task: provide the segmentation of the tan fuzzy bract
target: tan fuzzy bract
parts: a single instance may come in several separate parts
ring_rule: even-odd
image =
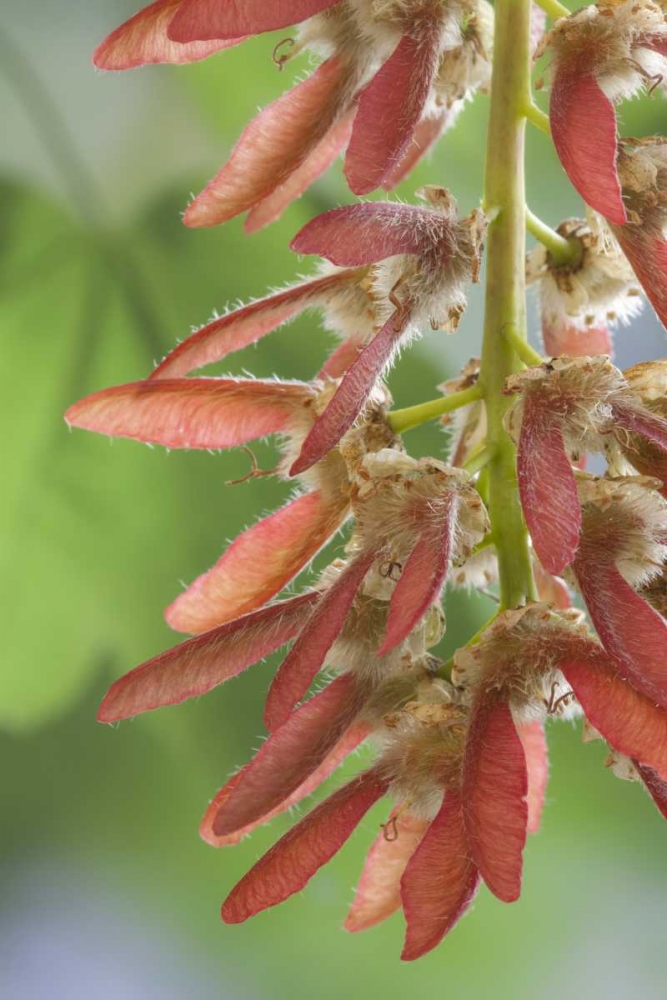
[[[644,476],[604,478],[580,474],[578,478],[578,490],[583,516],[583,530],[589,546],[599,545],[603,554],[612,553],[619,570],[628,583],[637,588],[647,585],[662,574],[667,555],[667,503],[656,490],[661,482]]]
[[[376,733],[374,741],[380,752],[379,767],[390,784],[389,793],[397,803],[405,803],[412,814],[425,819],[433,819],[441,803],[443,791],[460,787],[462,761],[468,710],[457,702],[457,697],[450,685],[437,678],[432,678],[419,685],[418,697],[405,703],[399,711],[393,714],[385,728]]]
[[[628,322],[640,312],[643,304],[640,287],[627,260],[606,228],[593,228],[584,219],[567,219],[557,227],[558,234],[569,240],[577,240],[580,253],[574,264],[556,265],[545,246],[536,246],[527,257],[527,281],[537,287],[543,325],[555,330],[567,327],[584,331],[599,324],[610,325]]]
[[[643,587],[640,592],[642,597],[660,614],[667,619],[667,571],[663,567],[663,571]]]
[[[353,508],[357,522],[353,543],[359,550],[373,544],[374,539],[381,539],[387,550],[387,559],[401,562],[431,519],[437,522],[442,519],[445,506],[456,504],[454,562],[462,561],[482,539],[488,530],[488,516],[477,491],[469,484],[469,476],[464,471],[450,468],[433,459],[414,459],[409,456],[385,450],[369,456],[364,460],[363,470],[366,474],[353,495]]]
[[[507,394],[538,393],[546,410],[557,415],[569,450],[576,455],[582,451],[603,451],[604,443],[600,436],[611,432],[612,403],[626,397],[627,384],[621,372],[605,357],[568,357],[562,356],[542,365],[535,366],[513,375],[507,380],[505,390]],[[514,438],[518,440],[523,410],[521,396],[506,416],[506,426]]]
[[[342,269],[325,261],[320,264],[319,271],[322,275],[350,273],[351,278],[335,290],[327,299],[323,306],[323,326],[335,334],[339,339],[349,341],[362,348],[381,327],[381,317],[373,290],[372,267],[364,267],[353,269]]]
[[[640,227],[654,238],[662,238],[667,221],[667,143],[661,136],[652,136],[642,139],[625,139],[620,141],[617,165],[619,178],[623,189],[624,201],[627,210],[629,227]]]
[[[665,58],[646,48],[644,44],[648,39],[665,40],[667,33],[663,12],[658,5],[647,0],[626,0],[622,3],[591,4],[580,9],[569,16],[559,19],[538,48],[536,59],[547,51],[553,54],[555,65],[584,60],[590,72],[594,73],[600,86],[612,102],[631,98],[648,82],[652,81],[665,70]]]
[[[395,649],[387,656],[381,658],[377,656],[377,650],[386,628],[389,602],[362,593],[357,595],[340,634],[327,657],[326,664],[328,669],[353,673],[358,677],[377,683],[381,679],[405,669],[426,652],[423,633],[411,635],[409,639]]]
[[[498,580],[498,563],[496,551],[494,545],[488,545],[478,552],[474,552],[460,563],[454,566],[450,572],[449,581],[451,586],[459,588],[485,590]]]
[[[477,448],[482,447],[486,438],[487,429],[486,408],[484,400],[478,400],[441,418],[441,425],[452,432],[449,447],[449,461],[452,466],[462,466]],[[480,359],[472,358],[464,366],[459,376],[449,380],[438,387],[446,396],[472,387],[477,384],[480,366]]]
[[[612,749],[605,761],[605,766],[619,779],[632,782],[636,782],[640,780],[639,774],[632,760],[628,757]]]
[[[476,92],[488,90],[491,80],[494,19],[493,7],[484,0],[470,4],[462,23],[460,44],[447,50],[443,54],[433,90],[434,101],[436,105],[450,108],[458,104],[461,108],[464,102],[473,97]]]
[[[606,452],[610,473],[615,476],[630,475],[637,473],[649,476],[655,475],[665,482],[666,461],[664,452],[654,443],[634,433],[625,432],[607,444]],[[623,373],[633,395],[651,413],[663,419],[667,419],[667,362],[658,360],[651,362],[644,362],[627,369]]]
[[[417,193],[450,224],[444,228],[437,215],[433,214],[432,233],[424,235],[423,248],[418,257],[410,254],[391,257],[379,264],[374,270],[373,295],[377,303],[385,303],[386,315],[383,319],[389,318],[394,307],[391,298],[397,298],[410,313],[410,336],[415,336],[427,326],[449,332],[455,331],[467,304],[466,287],[469,283],[478,281],[487,222],[485,215],[477,208],[464,219],[459,219],[455,201],[446,188],[429,185]]]
[[[545,718],[549,712],[569,716],[576,710],[574,699],[567,696],[570,689],[558,666],[564,658],[578,651],[589,651],[596,646],[583,623],[581,613],[575,610],[555,611],[545,604],[530,603],[524,607],[501,612],[482,634],[478,642],[458,650],[455,655],[451,682],[467,692],[470,698],[481,697],[498,691],[508,699],[517,723]]]
[[[660,359],[654,361],[642,362],[624,370],[623,374],[630,387],[649,408],[662,415],[667,415],[667,360]]]
[[[363,413],[355,425],[341,440],[338,446],[299,477],[304,484],[313,489],[321,489],[330,496],[341,495],[349,496],[350,484],[361,466],[366,455],[384,449],[402,449],[401,443],[389,426],[387,415],[393,401],[386,387],[380,384],[376,388]],[[282,459],[278,470],[286,476],[316,418],[325,410],[336,389],[337,383],[316,381],[313,385],[313,395],[307,399],[294,421],[289,434],[283,435],[281,445]]]
[[[353,15],[358,32],[363,39],[378,45],[383,45],[388,48],[397,42],[403,32],[413,33],[420,30],[437,30],[440,34],[440,47],[443,51],[460,43],[460,22],[465,5],[461,0],[348,0],[348,6]]]

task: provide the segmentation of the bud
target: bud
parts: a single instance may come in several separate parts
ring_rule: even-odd
[[[466,304],[465,287],[468,282],[478,280],[483,237],[487,223],[482,213],[475,209],[466,219],[458,220],[455,203],[447,191],[441,188],[427,188],[424,195],[432,207],[425,208],[389,203],[370,203],[332,210],[314,219],[293,239],[292,248],[297,252],[322,256],[338,267],[359,267],[375,264],[374,295],[376,301],[391,304],[381,329],[348,369],[329,407],[305,441],[299,458],[292,467],[292,474],[301,472],[330,449],[353,422],[376,382],[395,357],[398,350],[428,322],[433,329],[455,329]]]
[[[465,819],[473,857],[487,885],[502,900],[510,902],[518,898],[521,886],[522,854],[528,827],[528,775],[526,750],[517,730],[517,722],[534,724],[553,714],[570,715],[576,711],[574,695],[561,670],[563,661],[576,651],[589,649],[591,644],[579,614],[573,611],[552,612],[546,606],[533,604],[516,610],[501,612],[476,642],[455,653],[452,682],[466,694],[471,706],[471,718],[467,729],[462,792],[465,805]]]
[[[386,190],[390,190],[400,183],[431,148],[456,122],[467,101],[472,100],[476,93],[488,91],[491,78],[491,58],[494,17],[493,8],[484,0],[467,4],[460,23],[460,37],[454,47],[447,48],[442,54],[437,72],[421,119],[415,128],[412,141],[396,166],[383,180],[382,187]]]
[[[545,721],[548,716],[557,715],[567,718],[577,717],[578,707],[560,668],[560,663],[578,649],[587,649],[591,641],[580,612],[575,609],[555,611],[543,604],[529,604],[522,608],[501,612],[483,634],[479,642],[456,651],[451,683],[478,699],[493,699],[499,696],[510,705],[513,719],[517,722]]]
[[[612,226],[614,233],[662,324],[667,326],[667,242],[664,237],[667,223],[667,145],[661,137],[650,137],[642,140],[631,139],[622,141],[619,148],[618,171],[628,218],[626,226]]]
[[[353,131],[346,158],[345,171],[351,190],[358,195],[366,194],[386,183],[402,162],[427,107],[444,53],[459,46],[462,40],[460,25],[461,6],[449,0],[353,0],[349,6],[357,24],[362,45],[379,52],[388,48],[389,55],[371,81],[361,90]]]
[[[628,219],[616,168],[617,136],[614,104],[635,95],[643,85],[651,88],[665,76],[667,49],[667,29],[661,8],[648,0],[627,0],[621,4],[615,2],[586,6],[568,17],[559,19],[545,38],[538,55],[547,50],[553,54],[550,112],[551,132],[559,157],[572,183],[590,207],[601,213],[612,223],[622,226]]]
[[[465,473],[448,469],[433,460],[417,461],[404,454],[386,450],[365,457],[359,471],[360,484],[353,485],[352,505],[356,523],[348,548],[352,557],[348,563],[337,562],[324,573],[325,594],[312,613],[273,682],[267,703],[267,724],[271,729],[283,722],[326,662],[330,665],[340,657],[346,669],[373,675],[376,654],[381,675],[387,672],[387,656],[412,639],[412,632],[424,629],[425,619],[440,596],[453,556],[469,551],[488,528],[486,513],[477,492],[468,485]],[[358,596],[363,612],[360,624],[355,627],[348,617]],[[383,602],[386,612],[374,613],[376,601]],[[344,640],[344,655],[337,652],[339,638]]]
[[[550,573],[559,574],[572,560],[577,547],[581,523],[579,504],[571,460],[587,452],[604,452],[609,442],[623,441],[630,432],[663,451],[667,450],[667,420],[650,412],[619,371],[605,358],[561,358],[514,375],[507,380],[505,392],[520,394],[520,398],[507,415],[507,426],[519,443],[518,461],[519,485],[524,512],[539,558]]]
[[[572,567],[573,573],[601,641],[619,673],[654,703],[667,707],[667,669],[664,658],[667,623],[637,592],[662,574],[667,554],[667,504],[655,490],[655,481],[642,478],[601,479],[580,477],[579,492],[582,505],[582,530],[581,543]]]
[[[456,653],[452,680],[472,706],[464,756],[462,789],[466,824],[473,857],[490,889],[503,900],[517,899],[521,881],[522,854],[528,820],[525,796],[529,793],[527,766],[529,741],[519,736],[516,720],[535,723],[550,715],[578,713],[578,702],[592,726],[600,732],[616,752],[631,757],[664,775],[667,762],[667,712],[625,679],[624,672],[588,634],[577,611],[554,612],[541,605],[530,604],[523,608],[502,612],[475,643]],[[641,625],[630,610],[634,626]]]
[[[400,878],[400,897],[406,917],[407,929],[402,959],[414,960],[433,948],[454,925],[470,905],[480,883],[480,874],[471,858],[460,793],[462,759],[466,721],[465,711],[457,705],[455,692],[443,682],[432,681],[430,685],[422,685],[417,699],[395,716],[384,736],[379,768],[387,781],[390,794],[400,803],[396,829],[401,837],[400,817],[407,813],[413,832],[397,853],[397,863],[388,880],[396,899],[396,883]]]
[[[667,485],[667,459],[663,450],[649,439],[636,433],[628,432],[616,440],[613,447],[607,449],[607,455],[612,471],[619,474],[631,474],[635,471],[645,476],[658,479]],[[638,364],[624,371],[624,376],[633,393],[649,411],[662,419],[667,419],[667,362],[658,360]],[[664,496],[665,485],[662,490]]]

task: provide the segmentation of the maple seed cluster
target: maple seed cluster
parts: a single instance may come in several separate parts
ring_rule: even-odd
[[[548,772],[545,725],[550,718],[585,718],[585,737],[606,740],[614,774],[639,781],[667,817],[667,362],[646,362],[623,372],[613,365],[612,329],[634,318],[646,297],[667,326],[667,139],[618,139],[614,106],[625,97],[661,88],[667,65],[667,23],[661,6],[646,0],[609,1],[560,17],[546,33],[545,15],[527,2],[443,0],[156,0],[111,34],[95,53],[96,66],[108,69],[199,60],[261,33],[299,25],[273,52],[279,66],[308,50],[316,61],[313,71],[247,126],[222,169],[186,211],[185,224],[206,227],[245,213],[249,233],[271,222],[345,151],[345,175],[354,194],[392,189],[445,133],[474,94],[490,92],[490,134],[521,135],[527,119],[539,123],[541,112],[528,104],[531,57],[548,56],[551,136],[562,165],[587,206],[585,216],[550,228],[528,213],[528,226],[541,243],[527,257],[526,278],[539,292],[545,360],[525,340],[523,269],[507,264],[515,233],[522,249],[526,211],[521,170],[503,166],[504,151],[489,149],[486,206],[463,216],[447,189],[431,185],[419,192],[420,204],[377,201],[334,209],[312,220],[293,238],[293,251],[320,259],[313,275],[216,318],[177,345],[146,379],[94,393],[67,410],[70,425],[171,448],[227,450],[275,434],[283,457],[273,473],[297,484],[290,502],[245,530],[209,569],[176,598],[165,614],[173,629],[194,635],[115,681],[102,703],[98,719],[111,723],[206,693],[277,650],[289,647],[268,691],[262,749],[217,792],[202,821],[201,834],[214,847],[230,845],[310,795],[366,740],[376,749],[374,763],[298,821],[232,890],[221,911],[226,922],[238,923],[298,892],[341,847],[378,799],[389,799],[388,815],[369,852],[345,926],[351,932],[370,928],[402,907],[407,925],[404,959],[415,959],[432,949],[465,913],[482,882],[505,903],[519,898],[526,834],[538,831]],[[474,360],[433,400],[396,412],[384,380],[398,353],[426,329],[456,332],[488,238],[487,322],[481,362]],[[193,375],[306,313],[317,312],[337,343],[310,382]],[[499,606],[491,620],[445,664],[432,653],[445,631],[444,586],[485,589],[498,585]],[[438,416],[452,432],[447,460],[410,457],[400,434]],[[287,589],[349,520],[349,539],[320,577],[299,591]],[[604,476],[584,471],[591,452],[607,460]],[[577,592],[587,613],[571,607]]]

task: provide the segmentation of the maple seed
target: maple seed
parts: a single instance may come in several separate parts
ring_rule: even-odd
[[[169,625],[195,635],[117,679],[101,703],[98,720],[111,723],[205,694],[282,649],[263,713],[268,735],[255,755],[218,790],[201,821],[200,834],[213,847],[229,846],[305,799],[368,742],[373,762],[295,823],[233,888],[221,910],[227,924],[238,924],[299,892],[344,845],[379,799],[390,804],[367,856],[345,927],[356,934],[403,910],[407,927],[402,959],[413,961],[437,946],[469,909],[482,882],[501,902],[516,902],[522,890],[526,838],[539,830],[548,780],[547,729],[562,719],[584,718],[584,739],[605,739],[611,773],[642,784],[662,816],[667,813],[667,362],[642,362],[623,372],[612,363],[613,342],[648,300],[667,326],[667,140],[618,138],[615,108],[622,99],[662,87],[667,71],[667,25],[662,6],[647,0],[620,0],[583,7],[547,26],[544,12],[526,0],[327,0],[156,0],[115,30],[96,51],[95,63],[108,70],[203,59],[265,32],[297,27],[272,50],[278,69],[307,51],[316,61],[291,89],[274,99],[247,125],[220,171],[185,211],[186,226],[213,226],[245,213],[247,233],[274,222],[343,153],[346,182],[355,195],[394,189],[450,129],[474,94],[491,92],[484,206],[463,213],[449,190],[433,183],[415,193],[416,201],[374,200],[331,209],[308,221],[290,243],[294,253],[318,258],[312,274],[217,316],[181,341],[147,377],[90,394],[66,411],[70,426],[173,449],[243,449],[252,467],[236,484],[274,474],[297,486],[285,505],[251,524],[166,610]],[[402,351],[429,330],[461,335],[470,285],[481,280],[487,230],[485,323],[482,353],[439,389],[396,412],[385,381]],[[337,341],[306,381],[193,375],[300,318],[312,324],[314,312]],[[586,216],[547,225],[526,208],[523,116],[550,134],[567,176],[587,204]],[[477,590],[495,602],[491,618],[443,664],[436,654],[447,625],[448,586]],[[438,419],[449,435],[441,457],[412,457],[399,431]],[[531,100],[530,58],[549,53],[550,122]],[[525,283],[538,291],[544,359],[527,343]],[[260,469],[250,444],[271,435],[282,455],[272,472]],[[526,225],[539,243],[520,264]],[[589,452],[607,465],[599,476],[584,471]],[[576,590],[589,616],[573,608]],[[317,576],[311,562],[327,548]]]

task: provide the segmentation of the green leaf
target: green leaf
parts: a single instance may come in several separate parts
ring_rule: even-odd
[[[207,568],[223,548],[228,537],[285,491],[269,485],[253,500],[254,485],[223,497],[223,481],[245,471],[245,457],[172,454],[127,442],[113,442],[79,432],[69,433],[61,417],[68,403],[102,386],[145,376],[154,360],[189,328],[159,292],[179,272],[181,240],[157,243],[149,228],[111,240],[84,232],[54,205],[24,188],[7,184],[0,187],[0,216],[14,246],[11,261],[3,260],[0,314],[4,345],[1,381],[4,487],[1,500],[0,601],[7,624],[0,677],[0,725],[14,731],[35,727],[68,708],[102,667],[116,675],[175,639],[162,623],[160,609],[178,593],[181,583]],[[180,283],[192,285],[195,300],[214,282],[199,281],[195,258]],[[99,692],[102,696],[107,679],[99,679]]]

